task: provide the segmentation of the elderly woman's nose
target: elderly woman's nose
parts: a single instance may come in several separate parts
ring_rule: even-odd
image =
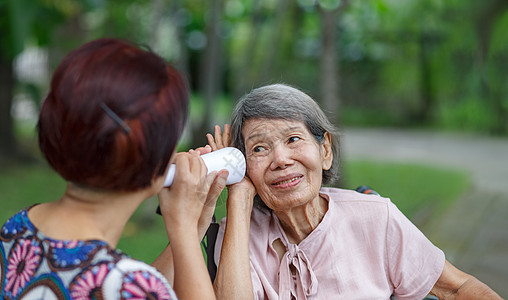
[[[272,160],[271,165],[272,169],[280,168],[284,168],[291,164],[292,164],[293,161],[291,157],[291,150],[287,148],[282,145],[276,145],[273,149],[271,154]]]

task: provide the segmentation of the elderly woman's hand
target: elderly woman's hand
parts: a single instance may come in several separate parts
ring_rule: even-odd
[[[214,136],[208,133],[206,136],[208,141],[208,142],[211,147],[213,151],[224,148],[230,146],[230,127],[227,123],[224,126],[224,133],[222,134],[221,126],[215,125],[214,131],[215,129]]]

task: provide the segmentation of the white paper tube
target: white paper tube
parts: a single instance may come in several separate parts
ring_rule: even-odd
[[[224,169],[228,170],[229,174],[226,181],[226,185],[237,183],[241,181],[245,175],[246,167],[245,157],[239,149],[232,147],[227,147],[203,155],[201,156],[207,168],[207,173]],[[172,185],[174,179],[176,167],[175,164],[171,164],[165,180],[164,186],[168,187]]]

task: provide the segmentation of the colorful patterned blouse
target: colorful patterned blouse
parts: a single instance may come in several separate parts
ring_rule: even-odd
[[[55,240],[45,236],[29,221],[26,208],[9,219],[0,230],[0,299],[176,299],[174,292],[165,278],[154,268],[140,261],[132,259],[118,250],[110,248],[105,242],[97,240],[82,241],[78,240]]]

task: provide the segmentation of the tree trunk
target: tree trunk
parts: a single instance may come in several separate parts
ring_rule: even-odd
[[[13,123],[14,121],[11,113],[13,94],[14,79],[13,68],[13,61],[0,56],[0,161],[3,160],[8,161],[16,155],[17,145],[13,130]]]
[[[419,45],[419,54],[420,76],[420,85],[421,101],[421,105],[419,109],[416,113],[414,117],[418,123],[428,123],[431,119],[431,115],[433,111],[435,106],[435,102],[432,83],[432,74],[431,65],[429,57],[429,52],[430,42],[428,34],[422,31],[420,32]]]
[[[493,0],[488,2],[487,8],[479,12],[476,19],[476,25],[478,40],[478,44],[476,56],[475,72],[479,74],[481,82],[481,96],[485,99],[490,101],[491,107],[494,113],[493,118],[495,118],[495,124],[492,130],[496,133],[506,133],[506,116],[508,115],[508,111],[503,104],[503,97],[496,97],[491,88],[486,72],[486,67],[491,39],[493,29],[496,23],[504,14],[508,9],[508,1],[502,0]]]
[[[339,123],[339,110],[341,105],[340,96],[340,71],[338,57],[339,49],[335,46],[339,36],[338,29],[338,22],[340,15],[348,5],[350,1],[344,0],[337,8],[329,10],[319,5],[317,6],[321,16],[321,45],[320,68],[320,88],[321,104],[332,122]]]
[[[261,36],[262,20],[262,13],[260,0],[253,0],[252,7],[250,33],[241,59],[237,61],[233,61],[233,65],[237,62],[237,66],[233,69],[235,74],[233,77],[231,86],[234,88],[233,95],[235,100],[242,96],[243,94],[247,93],[252,86],[254,76],[252,76],[253,69],[253,60],[256,52],[255,50]]]
[[[206,143],[205,134],[213,129],[212,119],[215,101],[218,96],[221,85],[223,75],[221,50],[220,23],[223,7],[223,0],[210,0],[209,18],[206,22],[206,29],[207,45],[204,51],[201,62],[203,79],[200,88],[204,103],[204,113],[201,124],[197,126],[192,138],[192,148],[202,146]]]
[[[337,28],[338,10],[328,11],[321,8],[321,22],[322,38],[321,45],[320,68],[320,88],[321,102],[329,117],[334,123],[338,121],[338,110],[340,106],[339,91],[339,74],[337,58],[337,51],[335,44],[338,35]]]

